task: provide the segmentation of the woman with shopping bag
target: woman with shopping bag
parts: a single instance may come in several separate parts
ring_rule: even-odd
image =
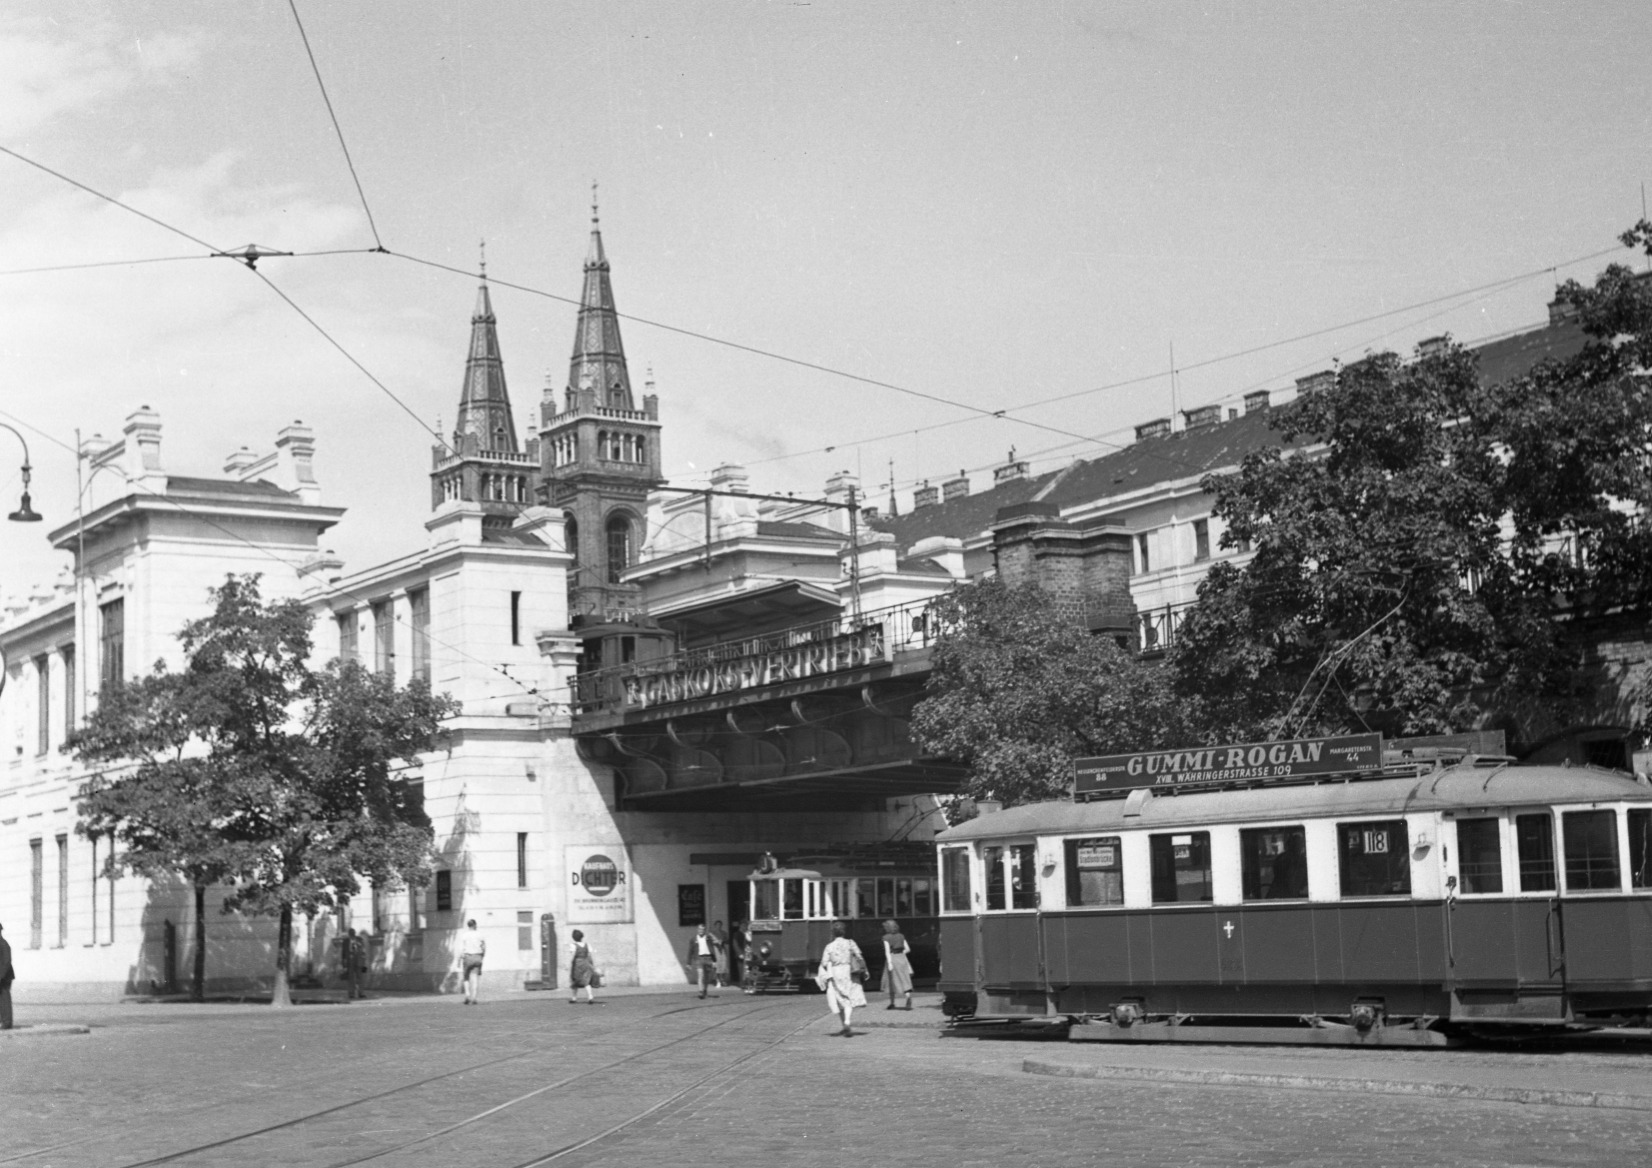
[[[852,1009],[867,1005],[862,983],[869,970],[859,946],[846,936],[847,928],[842,922],[835,922],[832,927],[833,939],[824,949],[815,982],[827,995],[829,1012],[841,1019],[843,1028],[838,1033],[845,1037],[853,1036],[851,1025]]]

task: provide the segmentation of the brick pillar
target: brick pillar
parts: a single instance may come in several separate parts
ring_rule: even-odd
[[[1050,595],[1058,613],[1095,632],[1127,636],[1134,624],[1134,607],[1129,590],[1132,558],[1129,532],[1114,526],[1074,527],[1053,504],[1033,502],[1000,509],[993,525],[994,553],[1000,579],[1011,588],[1033,583]]]

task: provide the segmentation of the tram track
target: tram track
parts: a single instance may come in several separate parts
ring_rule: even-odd
[[[511,1054],[472,1063],[274,1123],[122,1165],[117,1168],[155,1168],[306,1125],[392,1097],[407,1094],[450,1079],[544,1053],[544,1046],[535,1046]],[[682,1044],[741,1019],[776,1009],[785,1003],[776,1003],[742,1012],[665,1042],[559,1079],[416,1138],[354,1158],[329,1164],[326,1168],[343,1168],[368,1162],[436,1140],[534,1098]],[[603,1039],[676,1014],[738,1007],[747,1003],[737,1000],[721,1003],[675,1007],[583,1035],[588,1039]],[[7,1160],[0,1160],[0,1164],[16,1162],[72,1147],[117,1137],[100,1136],[35,1150]],[[801,1025],[782,1037],[700,1079],[672,1098],[677,1098],[708,1078],[762,1053],[802,1029]],[[561,1024],[551,1021],[534,1032],[541,1033]],[[201,1109],[192,1107],[163,1117],[170,1118]],[[571,1148],[554,1150],[552,1156],[566,1155]],[[647,1118],[639,1114],[622,1127]],[[670,1098],[654,1108],[670,1105]]]

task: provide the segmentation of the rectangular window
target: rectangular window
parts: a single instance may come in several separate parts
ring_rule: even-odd
[[[48,655],[41,655],[34,660],[37,676],[37,753],[43,755],[49,752],[51,743],[50,660]]]
[[[1155,903],[1209,902],[1213,899],[1208,831],[1150,836],[1150,848],[1152,879],[1152,895]]]
[[[895,915],[895,897],[894,880],[890,878],[879,878],[877,882],[877,916],[881,919],[887,919]]]
[[[1565,856],[1566,892],[1620,891],[1621,883],[1615,813],[1609,810],[1591,810],[1562,813],[1562,832]]]
[[[1000,846],[986,846],[982,851],[986,890],[986,909],[991,910],[1003,910],[1008,906],[1007,887],[1004,871],[1004,848]]]
[[[1147,532],[1137,536],[1137,545],[1139,556],[1139,572],[1143,574],[1151,572],[1151,564],[1149,552],[1149,540]]]
[[[1520,874],[1520,891],[1525,892],[1553,892],[1557,887],[1551,814],[1544,812],[1517,816],[1515,821],[1517,849]]]
[[[1456,826],[1459,871],[1463,894],[1490,894],[1503,892],[1500,834],[1500,820],[1496,818],[1459,819]]]
[[[1345,898],[1379,896],[1410,895],[1410,882],[1408,829],[1405,820],[1392,820],[1338,824],[1341,895]]]
[[[894,917],[909,917],[913,915],[913,882],[911,878],[898,878],[895,882],[895,898]]]
[[[1008,862],[1012,909],[1036,909],[1039,903],[1038,894],[1036,852],[1035,844],[1011,845],[1008,850]]]
[[[38,949],[42,947],[43,939],[43,861],[43,841],[38,838],[30,840],[31,884],[30,949]]]
[[[528,887],[528,832],[519,832],[516,837],[517,887],[522,890]]]
[[[1652,809],[1633,809],[1628,812],[1629,844],[1631,875],[1631,887],[1639,889],[1652,887]]]
[[[394,635],[394,624],[392,602],[387,599],[372,603],[372,614],[374,629],[375,671],[381,674],[394,676],[395,666]]]
[[[535,950],[534,924],[532,911],[519,911],[517,913],[517,930],[518,950],[525,952]]]
[[[339,657],[342,662],[359,662],[358,626],[357,613],[353,610],[338,614],[336,618],[339,636]]]
[[[1241,830],[1241,834],[1242,894],[1245,900],[1292,899],[1302,900],[1308,898],[1308,876],[1306,858],[1305,828],[1300,825]]]
[[[803,882],[801,878],[789,878],[782,881],[782,901],[783,919],[794,920],[804,919],[802,888]]]
[[[780,914],[778,882],[773,880],[758,880],[753,883],[754,900],[752,910],[752,920],[779,920]]]
[[[422,933],[426,924],[426,915],[424,909],[424,889],[412,886],[408,887],[408,928],[411,933]]]
[[[869,919],[876,917],[875,909],[876,881],[870,878],[861,878],[856,881],[856,913],[858,918]]]
[[[453,907],[452,884],[452,870],[441,870],[436,873],[435,882],[436,912],[451,912]]]
[[[63,665],[64,685],[64,707],[63,732],[65,741],[74,733],[77,714],[77,693],[76,654],[74,645],[66,645],[60,651]]]
[[[430,677],[430,657],[429,636],[430,610],[428,589],[418,589],[408,593],[412,631],[411,644],[411,674],[413,678],[429,682]]]
[[[1068,905],[1073,907],[1123,904],[1122,853],[1120,836],[1065,840],[1065,862]]]
[[[124,660],[124,598],[118,598],[100,606],[100,690],[107,690],[121,685],[125,677]]]
[[[1210,537],[1208,519],[1198,519],[1193,522],[1193,528],[1195,543],[1195,562],[1202,562],[1210,559]]]
[[[521,644],[521,602],[522,592],[513,590],[510,594],[510,614],[511,644],[515,646]]]
[[[948,848],[942,850],[941,861],[942,908],[946,912],[969,912],[971,908],[971,877],[969,852],[962,848]]]
[[[69,893],[68,840],[67,834],[60,834],[55,837],[57,860],[57,936],[56,947],[61,948],[66,947],[68,939]]]
[[[913,911],[915,916],[924,917],[937,915],[937,909],[934,902],[933,883],[930,878],[914,878],[913,883]]]

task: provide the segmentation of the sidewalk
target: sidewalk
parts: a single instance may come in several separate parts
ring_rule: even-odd
[[[1051,1044],[1022,1060],[1023,1072],[1066,1078],[1200,1085],[1238,1086],[1482,1100],[1514,1103],[1652,1111],[1652,1053],[1530,1053],[1486,1050],[1456,1051],[1349,1050],[1073,1044]]]

